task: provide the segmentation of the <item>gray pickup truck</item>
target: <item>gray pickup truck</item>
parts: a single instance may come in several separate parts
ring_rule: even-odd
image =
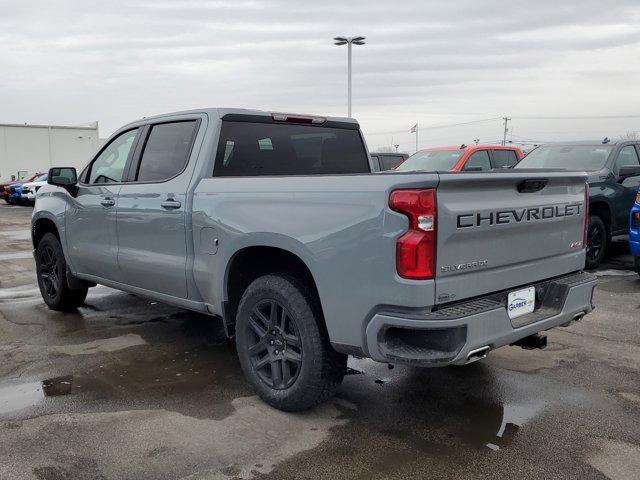
[[[101,284],[220,318],[228,335],[234,338],[244,375],[266,402],[286,411],[307,409],[331,396],[344,377],[348,354],[382,362],[427,366],[462,365],[485,357],[490,350],[513,343],[527,348],[542,347],[546,338],[538,333],[577,320],[591,311],[595,277],[581,271],[585,262],[586,174],[561,171],[506,170],[487,173],[390,172],[374,173],[358,123],[353,120],[227,109],[204,109],[141,119],[118,130],[79,174],[72,168],[51,168],[47,184],[39,192],[32,220],[32,236],[39,286],[47,306],[60,311],[82,305],[91,286]]]

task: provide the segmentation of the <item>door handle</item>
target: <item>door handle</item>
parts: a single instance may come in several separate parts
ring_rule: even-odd
[[[182,202],[171,199],[167,199],[161,203],[161,206],[166,209],[177,209],[181,207],[181,203]]]
[[[115,205],[115,200],[111,198],[105,197],[107,198],[102,199],[100,203],[104,206],[106,207],[110,207]]]

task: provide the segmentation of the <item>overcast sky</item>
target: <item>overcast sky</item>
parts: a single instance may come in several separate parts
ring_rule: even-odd
[[[638,0],[526,1],[316,1],[107,1],[0,1],[0,123],[24,123],[79,124],[99,120],[101,136],[109,136],[118,126],[143,116],[198,107],[223,106],[346,116],[346,47],[333,46],[332,37],[339,35],[364,35],[368,44],[354,48],[353,115],[361,122],[370,148],[399,143],[401,150],[415,150],[415,136],[408,132],[413,124],[420,122],[420,147],[469,142],[478,137],[485,143],[502,138],[501,120],[432,130],[427,127],[512,116],[513,139],[554,140],[612,137],[640,128],[640,118],[535,120],[522,117],[640,115],[640,4]]]

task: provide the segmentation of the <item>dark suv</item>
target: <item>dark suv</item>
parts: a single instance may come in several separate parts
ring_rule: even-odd
[[[587,238],[588,242],[586,268],[596,268],[602,261],[613,236],[629,234],[629,217],[640,183],[640,140],[612,142],[606,139],[599,142],[574,142],[549,144],[538,147],[517,164],[514,168],[559,168],[578,171],[586,171],[589,176],[589,222]]]

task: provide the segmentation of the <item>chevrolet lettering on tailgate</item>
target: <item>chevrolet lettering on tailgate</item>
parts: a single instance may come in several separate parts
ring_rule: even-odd
[[[483,225],[495,225],[515,223],[545,220],[553,218],[580,215],[582,204],[578,203],[569,203],[569,204],[550,206],[503,210],[481,213],[479,212],[462,214],[457,216],[457,228],[461,228],[478,227]]]

